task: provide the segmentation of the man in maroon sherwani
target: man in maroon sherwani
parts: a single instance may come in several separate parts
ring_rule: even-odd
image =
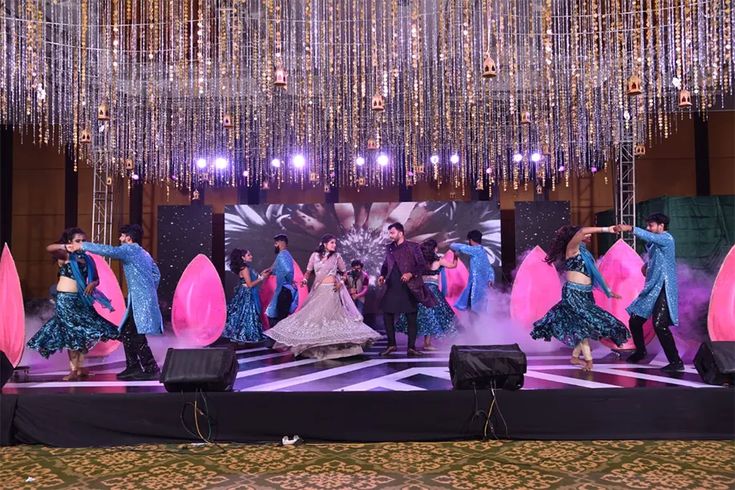
[[[378,281],[379,286],[386,285],[380,300],[381,308],[384,313],[384,320],[388,342],[388,348],[380,354],[386,356],[397,350],[396,344],[394,322],[399,314],[405,314],[407,318],[408,330],[408,346],[407,355],[412,356],[419,356],[423,353],[417,350],[415,346],[417,334],[417,304],[421,303],[429,308],[435,305],[435,300],[430,291],[424,284],[422,276],[428,267],[418,243],[407,241],[404,236],[404,226],[400,223],[392,223],[388,229],[392,242],[388,245],[385,258]]]

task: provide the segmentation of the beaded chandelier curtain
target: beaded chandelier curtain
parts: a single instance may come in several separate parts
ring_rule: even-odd
[[[733,0],[131,0],[68,1],[0,0],[0,123],[31,129],[33,141],[73,146],[77,160],[90,162],[105,177],[121,176],[191,189],[204,185],[223,186],[298,184],[302,186],[410,186],[421,180],[458,189],[558,185],[575,176],[609,169],[621,140],[633,140],[640,155],[649,144],[675,133],[677,121],[708,109],[733,88]]]

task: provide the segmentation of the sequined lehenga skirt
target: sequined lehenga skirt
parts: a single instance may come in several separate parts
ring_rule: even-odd
[[[240,285],[227,307],[227,318],[222,337],[238,342],[246,343],[253,342],[259,342],[265,340],[261,318],[261,314],[259,302],[256,296],[258,292],[247,287]]]
[[[418,336],[429,336],[435,338],[443,338],[457,333],[457,322],[456,315],[440,290],[438,285],[428,282],[426,284],[436,301],[436,305],[432,307],[427,307],[421,304],[417,305],[417,314]],[[396,323],[395,328],[396,332],[407,333],[407,320],[405,315],[401,315]]]
[[[92,307],[83,302],[77,293],[57,292],[55,314],[27,343],[28,347],[37,351],[45,358],[58,351],[65,349],[87,353],[97,342],[118,339],[119,335],[118,327],[101,317]]]
[[[334,284],[322,284],[312,290],[307,301],[300,310],[280,322],[276,326],[265,331],[264,334],[275,341],[274,348],[288,348],[295,355],[301,355],[318,359],[331,359],[356,355],[363,353],[363,346],[382,336],[358,319],[350,319],[341,303],[340,293],[334,291]]]
[[[618,346],[622,345],[630,336],[627,327],[615,317],[595,304],[591,286],[567,282],[563,285],[561,301],[552,307],[545,316],[535,322],[531,335],[535,339],[542,339],[549,341],[553,337],[570,347],[574,347],[585,339],[599,340],[601,338],[609,338]]]

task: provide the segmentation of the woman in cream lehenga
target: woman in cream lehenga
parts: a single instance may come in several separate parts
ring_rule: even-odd
[[[310,274],[316,274],[311,292],[299,311],[281,321],[274,327],[263,333],[275,341],[274,348],[287,348],[296,356],[300,355],[318,359],[333,359],[361,354],[365,345],[379,338],[379,334],[362,322],[363,318],[343,284],[341,276],[346,272],[345,262],[336,251],[337,241],[333,235],[324,235],[318,248],[310,257],[305,275],[301,285],[305,287]]]

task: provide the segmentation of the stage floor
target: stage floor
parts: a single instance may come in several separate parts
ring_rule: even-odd
[[[262,345],[236,351],[240,366],[234,391],[268,392],[411,391],[443,391],[452,389],[448,369],[448,351],[436,351],[419,358],[407,358],[404,351],[384,359],[377,354],[387,345],[384,339],[379,341],[360,356],[345,359],[322,361],[294,357],[290,354],[274,351]],[[660,369],[666,362],[653,357],[640,365],[627,364],[610,351],[606,356],[602,350],[604,357],[596,358],[593,372],[585,372],[569,363],[569,354],[564,352],[542,355],[528,355],[528,369],[523,390],[586,388],[590,389],[611,388],[645,388],[678,387],[719,389],[703,383],[692,365],[688,365],[683,373],[671,374],[663,373]],[[43,372],[42,367],[36,367],[26,376],[21,372],[3,388],[3,394],[98,393],[114,394],[164,392],[164,387],[157,381],[118,381],[114,374],[124,369],[124,361],[107,362],[91,360],[88,364],[92,375],[88,380],[74,382],[63,381],[64,371]]]

